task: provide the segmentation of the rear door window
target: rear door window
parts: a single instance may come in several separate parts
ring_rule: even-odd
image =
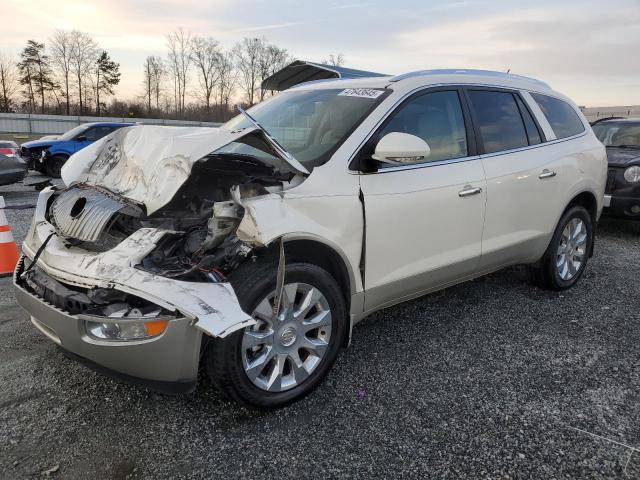
[[[469,90],[468,94],[478,125],[480,137],[484,147],[484,153],[492,153],[525,147],[529,145],[529,141],[526,128],[515,97],[513,93],[500,91]]]
[[[569,137],[584,132],[585,128],[582,122],[572,106],[565,102],[559,99],[545,95],[536,93],[531,93],[531,95],[542,110],[557,138],[560,139]]]

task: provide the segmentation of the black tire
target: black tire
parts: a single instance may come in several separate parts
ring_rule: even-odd
[[[238,331],[222,339],[215,339],[210,342],[204,358],[206,369],[213,383],[224,393],[244,406],[261,409],[274,409],[283,407],[304,397],[318,386],[330,370],[338,355],[344,342],[348,319],[345,299],[338,284],[328,272],[315,265],[298,261],[291,261],[286,264],[285,275],[285,284],[292,282],[303,282],[311,285],[320,291],[328,301],[332,319],[331,327],[332,331],[327,350],[324,356],[313,372],[303,382],[289,390],[278,392],[268,392],[253,384],[244,371],[241,346],[244,330]],[[241,305],[246,312],[253,312],[260,301],[275,290],[277,271],[277,258],[269,257],[254,262],[246,262],[229,276],[229,280],[233,287]]]
[[[575,205],[567,210],[561,218],[557,226],[551,241],[545,253],[536,266],[531,267],[531,274],[534,281],[540,288],[558,291],[568,289],[572,287],[579,281],[583,274],[593,247],[594,235],[593,221],[588,211],[583,206]],[[586,244],[586,251],[584,255],[584,260],[571,279],[566,280],[562,278],[556,265],[557,264],[558,250],[561,240],[563,231],[570,221],[577,218],[583,222],[586,228],[587,237]]]
[[[59,155],[54,155],[46,160],[44,167],[44,171],[49,177],[56,178],[61,178],[61,170],[62,166],[66,163],[67,159],[65,156]]]

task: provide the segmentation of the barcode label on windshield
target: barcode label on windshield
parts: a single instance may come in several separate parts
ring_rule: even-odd
[[[348,89],[345,89],[337,95],[342,96],[359,97],[366,98],[370,98],[374,99],[377,98],[384,93],[384,90],[373,89],[359,88],[352,88]]]

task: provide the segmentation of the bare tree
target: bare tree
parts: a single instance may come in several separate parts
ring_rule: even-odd
[[[14,97],[19,88],[18,79],[18,74],[16,68],[16,64],[13,58],[8,55],[2,54],[0,52],[0,112],[12,112],[14,101]]]
[[[64,30],[56,30],[50,40],[50,49],[54,65],[59,68],[59,73],[62,78],[64,85],[64,95],[66,103],[66,114],[70,115],[70,79],[72,64],[72,33]]]
[[[161,57],[151,57],[154,59],[151,65],[151,71],[153,75],[152,87],[155,98],[155,108],[160,110],[160,102],[162,91],[162,86],[166,72],[166,68],[164,63]]]
[[[331,54],[329,56],[328,60],[326,59],[321,61],[321,63],[328,65],[335,66],[343,66],[344,64],[344,57],[342,53],[338,53],[337,55]]]
[[[239,84],[246,101],[249,105],[253,105],[260,78],[261,56],[266,42],[264,38],[245,38],[234,46],[232,51],[236,61],[236,65],[239,75]]]
[[[171,33],[166,36],[166,44],[169,51],[168,53],[169,69],[173,78],[174,86],[174,94],[176,110],[176,114],[180,116],[184,115],[185,100],[189,69],[191,60],[190,55],[191,33],[181,28]]]
[[[143,82],[144,90],[144,96],[146,100],[147,106],[147,113],[151,116],[151,101],[153,92],[152,87],[153,78],[152,71],[152,66],[153,58],[154,57],[150,56],[146,58],[143,66],[144,70],[144,78]]]
[[[17,65],[8,57],[0,55],[0,111],[19,110],[63,114],[81,114],[104,113],[104,109],[123,111],[128,109],[128,116],[158,115],[176,118],[219,121],[228,119],[232,114],[230,107],[236,96],[242,96],[242,102],[252,105],[261,101],[270,93],[261,89],[261,82],[293,59],[285,49],[270,43],[264,38],[246,37],[229,49],[224,48],[212,37],[194,36],[187,30],[180,28],[166,35],[167,57],[148,56],[143,65],[144,73],[143,93],[134,99],[126,100],[105,97],[114,95],[114,88],[121,79],[119,68],[88,34],[75,30],[56,30],[51,37],[47,50],[41,42],[29,41]],[[17,101],[20,91],[25,100]]]
[[[190,58],[197,71],[199,89],[196,96],[205,103],[207,114],[211,112],[211,102],[214,89],[220,78],[220,73],[219,66],[222,54],[220,48],[219,43],[210,37],[206,39],[202,37],[196,36],[191,41]]]
[[[217,87],[218,103],[228,109],[230,99],[234,92],[237,82],[237,73],[234,67],[234,55],[230,52],[225,52],[220,56],[218,65],[219,75],[219,81]]]
[[[260,76],[259,80],[260,84],[260,101],[264,100],[267,92],[266,90],[262,88],[262,82],[267,78],[291,62],[291,58],[286,49],[270,44],[265,44],[261,50],[259,63],[260,67]]]
[[[74,30],[70,32],[71,42],[71,70],[75,77],[76,83],[76,87],[78,91],[79,113],[82,114],[84,108],[83,97],[83,93],[86,89],[86,77],[90,77],[89,73],[98,55],[98,49],[97,44],[90,36],[85,33]]]
[[[152,104],[154,104],[156,110],[160,110],[161,108],[160,102],[162,93],[162,85],[166,71],[164,63],[161,57],[155,56],[150,56],[145,60],[144,67],[144,96],[147,107],[148,114],[151,114],[152,110]]]

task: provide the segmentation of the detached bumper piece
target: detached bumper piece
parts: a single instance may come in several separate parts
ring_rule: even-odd
[[[632,219],[640,220],[640,195],[636,197],[620,197],[613,195],[609,198],[609,205],[604,204],[606,208],[605,213],[608,215],[619,218]]]
[[[38,268],[26,268],[24,256],[17,266],[14,276],[15,292],[18,302],[31,316],[31,321],[39,330],[63,349],[65,354],[98,371],[114,377],[167,393],[184,393],[195,390],[201,342],[201,332],[190,325],[191,320],[167,311],[143,299],[112,289],[97,289],[85,290],[66,284],[46,274]]]

